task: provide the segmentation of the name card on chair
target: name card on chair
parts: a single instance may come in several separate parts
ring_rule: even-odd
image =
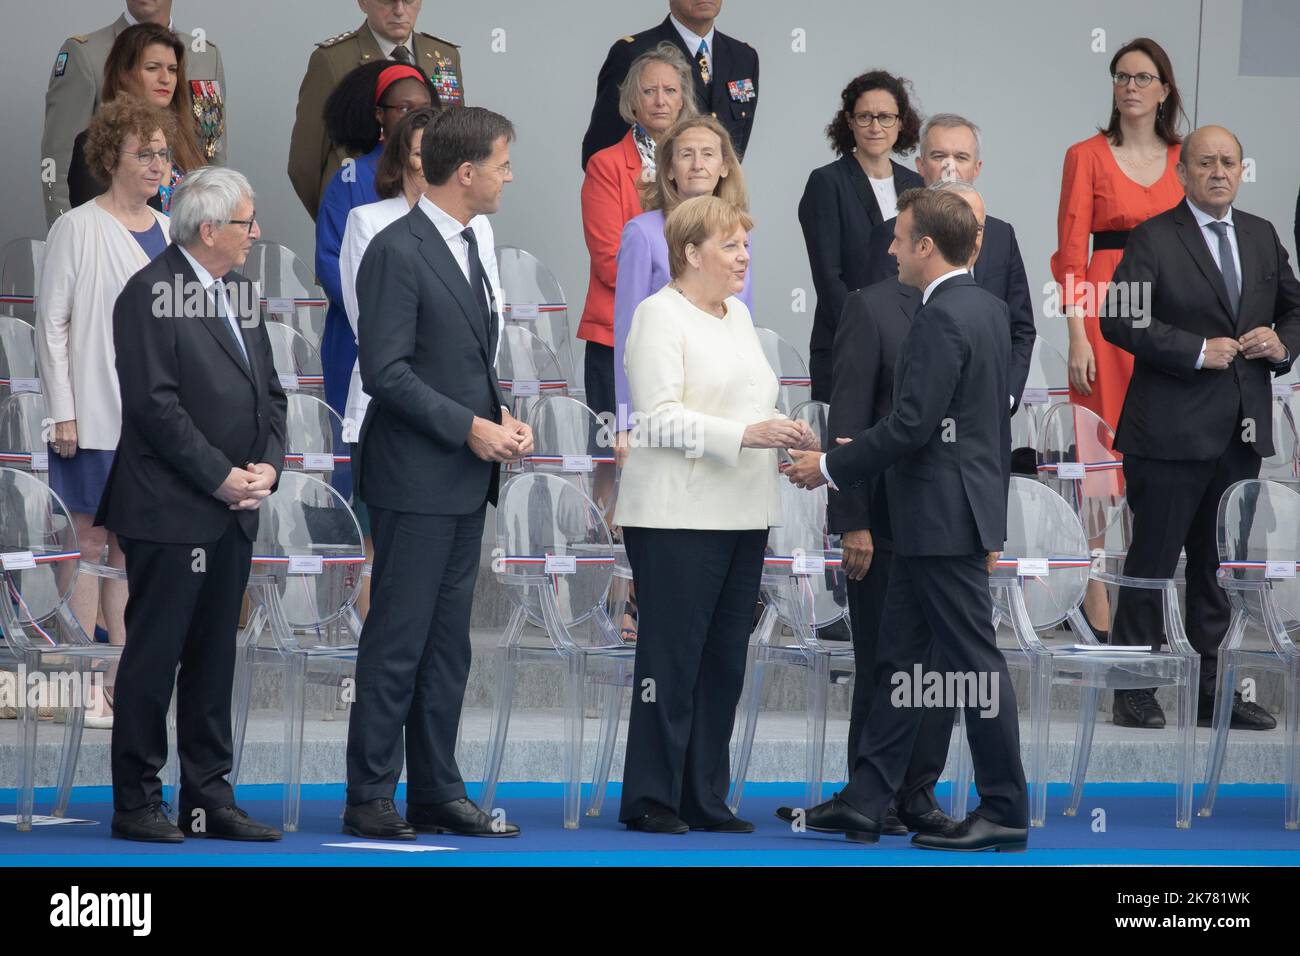
[[[575,574],[577,570],[577,555],[566,555],[546,554],[545,559],[545,574]]]
[[[1282,578],[1296,578],[1296,566],[1294,561],[1273,560],[1265,561],[1265,577],[1269,579]]]
[[[1049,575],[1049,558],[1025,558],[1017,558],[1017,576],[1042,577]]]
[[[540,380],[522,379],[514,379],[510,390],[514,396],[540,396]]]
[[[28,551],[0,553],[0,563],[6,571],[29,569],[37,567],[33,552]]]
[[[539,316],[539,305],[536,303],[512,303],[510,306],[510,316],[512,320],[536,320]]]
[[[306,471],[332,471],[334,468],[334,458],[333,454],[325,453],[303,453],[303,469]]]
[[[1021,402],[1022,405],[1045,405],[1050,402],[1049,388],[1027,387],[1022,391]]]
[[[278,375],[279,382],[282,388],[286,390],[299,390],[299,385],[298,376],[295,374],[282,374]]]
[[[267,312],[273,315],[296,315],[296,304],[293,297],[268,297],[267,302]]]
[[[31,456],[31,467],[33,471],[45,472],[49,471],[49,452],[33,452]]]
[[[593,463],[592,456],[588,455],[562,455],[562,470],[565,472],[589,472],[593,471]]]
[[[321,555],[289,555],[288,573],[298,575],[317,575],[322,573],[323,567],[323,559]]]
[[[798,554],[793,556],[791,573],[795,575],[818,575],[825,573],[825,556],[814,556],[802,554]]]
[[[1081,480],[1085,478],[1085,465],[1081,462],[1059,462],[1057,465],[1057,478],[1064,480]]]
[[[10,390],[11,394],[25,393],[41,393],[41,387],[40,380],[37,378],[10,378]]]

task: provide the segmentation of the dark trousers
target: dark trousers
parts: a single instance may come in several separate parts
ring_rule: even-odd
[[[832,394],[833,353],[829,348],[810,351],[808,368],[811,382],[811,400],[815,401],[830,402]]]
[[[1217,653],[1230,621],[1229,600],[1215,578],[1219,562],[1216,527],[1219,499],[1232,483],[1258,477],[1261,460],[1254,448],[1237,436],[1218,459],[1207,461],[1164,461],[1125,453],[1124,459],[1127,499],[1133,513],[1133,534],[1123,570],[1127,576],[1171,578],[1176,570],[1180,550],[1186,548],[1186,603],[1185,628],[1190,643],[1201,655],[1201,695],[1213,698],[1217,679]],[[1111,641],[1116,644],[1161,646],[1165,640],[1160,592],[1125,589],[1118,598]]]
[[[424,515],[383,509],[369,506],[375,552],[371,590],[371,607],[360,637],[356,667],[356,699],[350,717],[347,751],[347,802],[354,803],[393,797],[403,766],[402,749],[405,741],[408,804],[439,804],[466,796],[463,781],[454,757],[455,743],[471,657],[469,631],[474,585],[478,572],[485,506],[467,515]]]
[[[732,818],[725,802],[730,782],[728,749],[737,705],[743,689],[748,644],[760,583],[767,530],[709,531],[624,527],[624,542],[637,585],[639,613],[634,682],[619,819],[628,822],[656,809],[667,809],[692,826],[709,826]]]
[[[977,813],[993,822],[1012,827],[1027,827],[1028,811],[1026,783],[1020,757],[1016,698],[1003,657],[996,645],[984,553],[953,557],[895,557],[890,575],[878,647],[877,681],[850,781],[840,795],[848,804],[879,822],[902,785],[928,707],[894,706],[892,674],[912,674],[914,665],[932,662],[936,671],[983,675],[999,684],[997,716],[985,717],[977,706],[967,706],[967,729],[980,801]]]
[[[862,736],[877,685],[882,680],[888,683],[890,674],[880,671],[878,656],[882,619],[893,557],[892,547],[877,540],[867,575],[860,581],[848,580],[847,590],[855,663],[855,674],[848,739],[848,768],[855,767]],[[937,808],[933,790],[945,766],[955,713],[952,708],[926,708],[909,763],[895,805],[908,812],[920,815]]]
[[[166,544],[118,537],[125,555],[129,594],[125,610],[126,644],[121,657],[115,685],[111,762],[115,810],[134,810],[162,800],[159,774],[168,759],[166,717],[175,684],[177,699],[177,736],[181,776],[180,807],[183,815],[194,809],[215,809],[235,803],[227,777],[232,765],[231,701],[237,631],[245,586],[249,575],[252,545],[232,517],[225,534],[214,543]]]
[[[584,387],[587,406],[598,415],[606,412],[615,413],[616,399],[614,365],[614,351],[612,347],[588,341],[585,345],[584,354]]]

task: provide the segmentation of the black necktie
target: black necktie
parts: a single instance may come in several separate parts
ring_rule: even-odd
[[[476,238],[472,228],[466,227],[461,234],[468,246],[468,261],[469,281],[472,295],[481,311],[489,344],[491,344],[493,331],[492,311],[491,304],[492,294],[490,285],[480,259]]]
[[[401,63],[408,65],[413,64],[413,59],[410,53],[405,46],[400,45],[395,47],[392,53],[391,58],[396,60]]]

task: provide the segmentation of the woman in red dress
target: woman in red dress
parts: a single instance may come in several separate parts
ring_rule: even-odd
[[[1142,222],[1175,206],[1184,196],[1176,171],[1181,139],[1177,129],[1179,115],[1184,116],[1170,58],[1156,41],[1142,36],[1124,45],[1113,57],[1109,67],[1113,83],[1112,109],[1108,126],[1090,138],[1070,146],[1065,156],[1058,219],[1058,248],[1051,261],[1052,274],[1060,286],[1061,305],[1067,319],[1069,339],[1068,369],[1071,401],[1090,409],[1114,429],[1118,422],[1133,367],[1133,356],[1104,340],[1099,329],[1098,309],[1106,300],[1106,289],[1121,258],[1129,231]],[[1108,634],[1109,610],[1105,586],[1090,581],[1084,604],[1085,614],[1103,642]],[[1088,477],[1118,484],[1110,493],[1122,493],[1122,472],[1112,471]],[[1093,548],[1104,546],[1104,538],[1089,542]]]

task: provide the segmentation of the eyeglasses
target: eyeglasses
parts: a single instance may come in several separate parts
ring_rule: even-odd
[[[226,224],[243,225],[247,227],[247,234],[251,236],[251,231],[253,226],[256,221],[255,209],[248,219],[233,219],[227,220]]]
[[[137,152],[121,151],[123,155],[131,156],[135,158],[141,167],[147,167],[152,164],[155,157],[162,160],[165,163],[171,163],[173,156],[173,150],[169,148],[157,150],[142,150]]]
[[[482,162],[472,164],[478,166],[492,168],[499,170],[503,175],[508,176],[512,174],[511,164],[507,162],[503,164],[494,164]]]
[[[900,114],[887,112],[877,114],[866,112],[853,114],[852,118],[855,125],[863,129],[869,128],[873,121],[878,122],[881,128],[891,128],[896,124]]]
[[[1146,72],[1135,74],[1131,74],[1124,72],[1118,72],[1112,76],[1114,85],[1118,87],[1125,87],[1129,85],[1130,80],[1135,81],[1138,88],[1146,88],[1155,80],[1160,78],[1156,75]]]

